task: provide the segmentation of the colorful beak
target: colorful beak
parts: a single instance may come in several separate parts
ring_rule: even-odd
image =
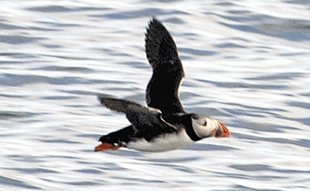
[[[226,126],[221,122],[219,122],[220,126],[220,127],[217,131],[215,135],[215,137],[219,138],[222,137],[231,137],[232,135]]]

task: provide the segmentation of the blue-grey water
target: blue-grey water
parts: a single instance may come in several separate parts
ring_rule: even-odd
[[[213,191],[228,190],[258,190],[275,191],[310,190],[310,0],[239,1],[227,0],[195,1],[177,0],[159,0],[155,1],[125,0],[118,1],[90,0],[41,1],[37,0],[1,1],[0,15],[0,190],[72,190],[76,191],[97,190],[209,190]],[[101,106],[95,95],[100,94],[134,101],[145,105],[145,89],[152,72],[144,54],[144,33],[152,14],[162,21],[172,35],[178,47],[186,74],[180,95],[185,108],[189,112],[210,115],[223,121],[231,131],[234,137],[227,139],[205,139],[188,148],[162,153],[147,153],[123,149],[116,152],[93,152],[99,137],[129,124],[124,115],[113,112]]]

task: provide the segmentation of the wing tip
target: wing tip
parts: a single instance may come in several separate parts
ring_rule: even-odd
[[[99,102],[103,105],[105,105],[107,99],[111,99],[107,97],[102,95],[98,95],[97,98]]]
[[[156,16],[152,16],[151,20],[149,21],[148,26],[146,30],[147,30],[146,36],[146,40],[148,35],[149,35],[149,33],[153,26],[156,27],[155,25],[157,25],[158,28],[159,26],[165,28],[163,24],[158,20]]]
[[[169,60],[174,57],[178,57],[177,49],[175,44],[169,32],[161,22],[154,16],[153,15],[150,21],[146,30],[145,37],[145,48],[146,56],[149,62],[153,69],[157,67],[158,63],[159,58],[161,62],[167,60]],[[168,53],[167,55],[162,53],[162,46],[166,46]]]
[[[124,104],[122,104],[123,101],[118,99],[104,96],[98,95],[97,97],[100,103],[104,106],[110,109],[111,110],[119,112],[125,112],[126,109]]]
[[[156,23],[160,23],[161,25],[161,23],[157,17],[153,15],[150,21],[149,25],[155,22]]]

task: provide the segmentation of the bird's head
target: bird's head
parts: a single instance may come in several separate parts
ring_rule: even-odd
[[[208,116],[194,115],[192,117],[192,122],[193,128],[198,137],[203,138],[211,137],[213,136],[218,138],[223,137],[231,137],[232,135],[229,130],[223,123],[216,119],[214,119]]]

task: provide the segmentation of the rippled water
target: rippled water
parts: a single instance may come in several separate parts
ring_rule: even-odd
[[[36,1],[32,0],[17,1],[1,1],[0,14],[0,177],[0,190],[199,190],[289,190],[310,190],[310,184],[310,39],[310,4],[309,0],[239,1],[217,0],[211,1],[159,0],[151,2],[147,1]],[[179,49],[186,75],[181,91],[181,97],[186,111],[210,115],[226,123],[234,135],[229,139],[205,139],[188,148],[162,153],[146,153],[124,149],[117,152],[94,153],[94,149],[100,136],[129,124],[124,116],[110,111],[99,104],[96,94],[104,94],[145,104],[145,89],[151,74],[151,69],[146,60],[144,50],[144,37],[145,29],[152,15],[161,20],[173,36]]]

